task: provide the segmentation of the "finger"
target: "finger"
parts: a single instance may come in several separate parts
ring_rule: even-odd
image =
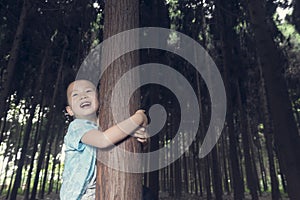
[[[134,132],[133,136],[136,137],[141,137],[145,138],[146,136],[147,135],[143,132]]]
[[[142,143],[146,143],[147,140],[145,139],[137,138],[138,141]]]
[[[138,130],[134,132],[134,134],[141,135],[143,135],[145,138],[147,135],[146,131]]]
[[[140,127],[135,131],[140,131],[145,132],[146,130],[146,128],[144,127]]]

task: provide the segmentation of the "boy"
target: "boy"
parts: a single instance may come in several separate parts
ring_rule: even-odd
[[[66,135],[64,141],[66,147],[65,154],[65,162],[62,186],[60,192],[60,200],[72,200],[95,199],[96,153],[96,148],[106,148],[121,141],[130,134],[135,137],[141,142],[146,142],[147,138],[147,134],[142,126],[146,126],[148,122],[143,110],[139,110],[129,118],[110,128],[103,132],[99,131],[97,125],[97,112],[99,104],[97,90],[94,84],[87,80],[76,80],[69,85],[67,91],[67,99],[69,104],[66,108],[69,115],[75,118],[70,124]]]

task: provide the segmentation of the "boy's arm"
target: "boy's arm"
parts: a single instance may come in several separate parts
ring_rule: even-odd
[[[129,118],[123,121],[116,125],[115,125],[103,132],[102,132],[98,130],[91,130],[85,133],[81,139],[82,142],[86,144],[100,148],[105,148],[110,146],[119,142],[135,131],[138,128],[142,125],[146,125],[147,123],[147,118],[143,111],[139,110],[136,113]]]

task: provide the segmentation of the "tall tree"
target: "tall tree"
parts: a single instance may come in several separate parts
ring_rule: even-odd
[[[260,72],[260,75],[261,79],[260,96],[262,104],[263,116],[264,128],[264,132],[266,143],[269,167],[271,183],[272,194],[272,198],[273,200],[277,200],[281,198],[279,188],[278,176],[276,172],[274,154],[274,147],[273,143],[274,139],[273,128],[272,120],[270,118],[270,114],[266,96],[265,85],[264,81],[262,77],[262,74]],[[260,71],[261,72],[261,67],[260,66]]]
[[[18,167],[15,180],[10,198],[12,200],[16,199],[17,192],[21,182],[22,175],[22,171],[25,160],[27,153],[27,152],[32,125],[37,106],[40,100],[39,98],[33,98],[33,101],[31,102],[30,115],[30,116],[27,123],[26,130],[23,137],[22,151],[20,161],[19,159]],[[45,57],[41,65],[42,65],[40,69],[40,76],[36,83],[37,85],[35,88],[34,92],[34,96],[38,97],[41,89],[42,82],[44,78],[45,74],[47,55],[47,53],[45,53]]]
[[[164,0],[142,0],[140,7],[140,23],[139,23],[141,27],[158,27],[169,28],[169,22],[168,9],[166,5],[164,4]],[[160,102],[159,97],[162,90],[158,87],[153,87],[153,85],[148,87],[144,87],[145,89],[144,91],[141,87],[141,94],[145,101],[142,101],[142,107],[147,110],[149,105],[150,106]],[[160,51],[150,50],[152,51],[140,51],[140,59],[141,63],[159,63],[166,62],[166,56],[164,52]],[[156,170],[145,175],[145,185],[150,188],[153,194],[154,198],[158,199],[159,193],[159,172],[160,171]],[[155,134],[155,135],[151,137],[150,143],[150,147],[149,151],[155,151],[159,149],[159,134]],[[168,38],[161,38],[161,41],[157,42],[166,42]],[[156,162],[156,160],[150,160],[152,157],[151,156],[148,162]],[[148,74],[151,76],[157,76],[154,74]]]
[[[234,105],[236,102],[235,98],[237,95],[237,90],[234,84],[233,79],[237,78],[236,76],[236,72],[239,61],[236,57],[235,52],[238,52],[236,45],[237,42],[235,38],[237,38],[234,28],[235,24],[237,20],[236,15],[232,15],[225,12],[225,10],[231,10],[236,13],[236,2],[231,0],[226,1],[226,7],[222,9],[222,5],[224,5],[224,1],[217,0],[216,3],[217,21],[218,29],[220,32],[221,47],[223,59],[224,73],[224,81],[226,89],[228,96],[227,110],[227,115],[226,122],[228,126],[229,138],[229,144],[230,158],[232,173],[234,193],[234,199],[240,199],[244,198],[244,182],[242,176],[242,172],[239,167],[240,165],[238,157],[238,153],[237,149],[238,143],[238,136],[235,131],[234,124]]]
[[[293,9],[292,18],[292,22],[295,26],[295,27],[299,34],[300,32],[300,1],[298,0],[293,0],[293,5],[294,5]]]
[[[6,108],[7,104],[5,103],[7,98],[11,91],[12,82],[15,71],[17,61],[21,42],[23,38],[25,23],[26,22],[30,7],[30,0],[23,0],[23,5],[19,19],[19,22],[15,35],[11,50],[10,51],[9,60],[7,66],[6,73],[6,77],[2,84],[0,85],[2,86],[0,96],[0,119],[5,115],[7,107]]]
[[[283,56],[282,56],[273,39],[272,34],[267,22],[265,1],[257,0],[248,1],[248,6],[252,28],[254,33],[258,55],[261,62],[262,72],[264,78],[268,100],[270,107],[271,116],[274,122],[274,136],[276,145],[278,149],[279,159],[283,160],[283,169],[287,179],[288,184],[287,188],[290,199],[300,199],[300,161],[299,136],[297,126],[293,114],[291,103],[289,97],[287,86],[282,73],[284,64]]]
[[[97,176],[96,199],[101,200],[111,200],[115,199],[122,200],[126,200],[141,199],[142,195],[142,174],[139,174],[124,172],[113,169],[98,161],[97,164]],[[137,52],[131,52],[114,61],[104,73],[100,81],[100,107],[99,122],[102,129],[104,130],[113,125],[114,121],[111,111],[110,99],[111,99],[113,87],[121,76],[132,67],[136,66],[140,60]],[[139,0],[111,0],[105,2],[104,15],[104,40],[122,31],[139,27]],[[131,152],[138,152],[141,150],[140,145],[134,138],[128,138],[117,146]],[[113,160],[113,159],[117,159],[117,166],[127,166],[128,159],[127,161],[122,155],[110,154],[110,151],[100,150],[98,152],[102,158]],[[107,53],[108,49],[103,49],[106,53],[107,56],[113,56],[115,52],[113,50],[119,49],[119,44],[115,44]],[[130,109],[138,109],[139,101],[137,98],[133,97],[131,102]],[[123,114],[129,109],[127,105],[118,105],[118,114]],[[130,81],[128,84],[122,86],[121,91],[126,91],[131,85]],[[122,38],[122,42],[133,42]],[[124,98],[125,94],[119,94],[119,98]]]
[[[36,199],[36,197],[39,181],[40,175],[39,177],[42,168],[42,164],[44,160],[49,136],[49,135],[53,133],[49,131],[51,126],[54,121],[56,108],[55,103],[57,100],[57,98],[61,82],[61,75],[65,60],[66,49],[68,46],[68,41],[65,36],[65,39],[63,49],[61,54],[61,58],[59,64],[59,68],[56,75],[56,79],[54,85],[54,89],[52,98],[49,106],[52,110],[52,112],[49,112],[48,120],[45,129],[45,136],[42,141],[40,152],[37,163],[36,175],[35,176],[34,183],[31,196],[30,199],[32,200]]]

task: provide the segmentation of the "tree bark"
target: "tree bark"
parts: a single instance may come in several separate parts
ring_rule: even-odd
[[[62,70],[64,66],[65,53],[66,49],[68,46],[68,41],[65,37],[65,42],[61,55],[61,57],[55,83],[54,84],[54,89],[52,98],[49,106],[51,110],[49,113],[48,119],[47,123],[45,127],[45,132],[44,137],[42,141],[40,152],[37,163],[36,173],[35,176],[34,183],[30,199],[35,200],[37,192],[38,184],[40,173],[44,159],[46,151],[47,143],[49,135],[50,130],[50,128],[52,125],[55,115],[55,102],[56,102],[59,89],[59,84],[61,84],[61,76]]]
[[[29,1],[31,0],[24,0],[23,2],[23,6],[21,12],[18,25],[10,53],[10,57],[8,62],[6,76],[6,80],[3,80],[3,85],[1,85],[0,102],[0,119],[3,117],[6,111],[7,107],[6,100],[8,96],[10,93],[10,89],[12,85],[12,82],[15,71],[20,45],[23,37],[23,35],[25,24],[30,6]]]
[[[29,117],[27,123],[26,129],[24,133],[22,144],[22,149],[20,158],[18,162],[18,167],[16,173],[16,175],[12,190],[10,197],[10,200],[15,200],[17,196],[18,190],[18,189],[20,186],[21,181],[22,177],[22,172],[25,161],[26,156],[29,142],[30,135],[32,127],[33,120],[36,109],[37,103],[39,102],[33,102],[32,106],[30,109],[29,113]]]
[[[218,143],[212,150],[212,166],[213,184],[214,192],[216,200],[222,200],[223,193],[222,184],[222,177],[220,169],[219,155],[218,150]]]
[[[262,104],[264,127],[264,132],[265,140],[266,145],[269,164],[269,168],[271,183],[271,187],[272,199],[275,200],[279,200],[281,197],[279,189],[279,184],[276,171],[274,157],[274,150],[273,139],[274,141],[273,132],[273,126],[271,118],[270,119],[269,108],[267,102],[265,87],[265,84],[261,73],[260,74],[261,80],[260,95]],[[261,72],[261,68],[260,71]]]
[[[244,182],[242,176],[242,172],[240,169],[240,165],[237,148],[238,146],[237,134],[235,133],[234,124],[234,108],[236,92],[236,87],[235,89],[231,79],[238,78],[233,76],[234,68],[236,68],[237,62],[233,59],[237,56],[234,53],[234,47],[233,43],[236,43],[235,38],[237,37],[233,29],[234,24],[234,20],[233,16],[225,13],[224,9],[222,9],[223,2],[218,0],[216,4],[217,17],[218,17],[217,25],[220,32],[221,48],[223,57],[224,73],[224,82],[226,90],[227,96],[227,112],[226,123],[228,127],[229,141],[229,152],[231,164],[231,171],[233,180],[234,198],[237,199],[244,199]],[[226,9],[231,10],[232,8],[232,0],[226,3]]]
[[[241,93],[244,88],[240,88],[238,81],[236,81],[236,86],[238,94],[238,104],[240,116],[239,117],[241,121],[240,124],[240,128],[242,136],[242,143],[244,155],[247,184],[249,189],[250,189],[251,196],[253,200],[257,200],[258,198],[256,181],[255,180],[254,171],[252,163],[253,158],[253,154],[251,155],[249,142],[250,138],[250,133],[249,129],[247,129],[248,124],[247,121],[248,117],[246,113],[246,109],[243,105],[247,102],[242,102],[242,95]]]
[[[98,200],[126,200],[141,199],[142,195],[142,174],[125,172],[113,169],[98,161],[97,162],[97,175],[96,198]],[[111,112],[109,103],[111,98],[113,88],[120,77],[132,67],[136,66],[139,62],[139,57],[137,52],[131,52],[114,61],[106,70],[100,81],[100,107],[99,122],[102,129],[105,130],[115,123]],[[139,23],[139,0],[111,0],[105,2],[104,31],[104,40],[122,31],[138,27]],[[116,165],[121,166],[128,166],[128,161],[121,154],[117,153],[111,154],[109,150],[98,150],[98,154],[102,159],[113,160],[117,159]],[[137,153],[141,151],[140,145],[135,139],[131,137],[118,144],[118,148],[122,148],[128,151]],[[139,95],[137,91],[136,96],[133,96],[130,107],[131,111],[136,110],[139,105]],[[128,111],[128,105],[119,105],[118,115],[123,113],[127,109]],[[109,53],[106,48],[102,50],[107,52],[107,56],[112,56],[114,53],[113,49],[119,47],[115,45]],[[128,85],[122,86],[125,92],[129,86],[130,88],[132,83],[128,83]],[[124,94],[119,94],[119,98],[124,98]]]
[[[22,173],[22,169],[20,169],[19,170],[19,166],[21,166],[20,168],[23,168],[23,166],[22,162],[24,162],[25,153],[23,153],[27,151],[27,144],[25,145],[25,150],[23,150],[24,147],[22,147],[21,155],[19,160],[17,160],[17,157],[18,151],[21,147],[23,141],[28,141],[30,136],[26,136],[27,129],[31,128],[29,123],[28,123],[24,131],[24,125],[21,125],[20,129],[16,129],[18,130],[15,132],[19,132],[19,135],[15,155],[13,159],[14,161],[14,165],[18,165],[18,168],[13,172],[13,176],[11,178],[8,190],[6,197],[6,199],[15,200],[16,198],[16,194],[12,193],[15,191],[19,188],[21,180]],[[27,122],[32,122],[31,115],[30,116]],[[24,114],[22,121],[25,120],[25,116]],[[22,135],[24,132],[24,136],[22,139]],[[13,187],[12,189],[11,191],[11,187]],[[31,109],[30,113],[32,111]],[[29,138],[27,139],[26,137],[27,137]],[[15,178],[14,176],[15,173]],[[14,179],[14,184],[13,182]]]
[[[169,20],[168,9],[166,5],[163,0],[144,0],[141,4],[140,11],[140,15],[141,19],[139,23],[141,27],[159,27],[168,28],[170,24],[169,25]],[[151,63],[155,62],[160,63],[164,62],[166,54],[156,51],[142,51],[140,56],[141,58],[141,63],[147,63],[151,62]],[[148,177],[147,183],[143,183],[148,186],[151,190],[155,199],[159,199],[159,170],[158,170],[147,173]],[[148,109],[143,106],[151,106],[159,101],[160,88],[152,87],[151,86],[146,90],[150,93],[148,98],[145,98],[150,101],[145,105],[142,104],[143,108]],[[159,149],[159,135],[163,134],[157,134],[152,136],[150,142],[150,152],[155,151]],[[150,161],[151,157],[148,162],[158,162],[155,160],[151,160]],[[144,95],[143,90],[141,90],[141,94]],[[164,39],[160,40],[164,42]]]
[[[300,1],[298,0],[293,0],[294,7],[293,8],[292,18],[292,22],[295,26],[295,27],[299,34],[300,32]]]
[[[36,123],[36,128],[33,141],[33,148],[31,156],[30,166],[27,175],[27,180],[25,192],[23,200],[28,200],[29,198],[30,189],[31,183],[32,172],[34,167],[35,155],[37,151],[38,147],[38,142],[40,138],[39,136],[40,130],[41,129],[40,126],[42,126],[43,122],[43,118],[41,116],[41,112],[43,115],[43,110],[41,101],[40,103],[41,107],[40,108],[38,116],[37,125]],[[42,97],[41,99],[43,99]]]
[[[49,140],[48,149],[48,151],[46,156],[44,170],[44,178],[43,176],[41,187],[39,193],[39,197],[40,199],[44,199],[44,197],[46,185],[48,174],[49,165],[50,155],[51,157],[52,144],[54,140],[54,136],[55,137],[52,133]],[[55,129],[54,129],[54,125],[53,124],[51,129],[50,127],[50,130],[54,130],[53,132],[57,132],[59,130]]]
[[[52,193],[54,185],[54,178],[56,173],[57,165],[59,164],[58,161],[57,156],[60,152],[60,145],[59,147],[60,141],[63,139],[59,136],[56,136],[55,145],[54,144],[55,149],[54,150],[54,154],[52,159],[53,167],[52,165],[51,177],[49,183],[49,189],[47,193],[48,194]],[[64,126],[59,126],[62,127]]]
[[[283,169],[287,179],[287,188],[290,199],[300,199],[300,162],[299,135],[296,123],[293,114],[291,103],[289,97],[287,86],[282,73],[284,63],[281,55],[272,37],[271,32],[266,21],[265,7],[264,6],[265,1],[258,0],[248,1],[248,8],[249,10],[251,23],[255,38],[258,55],[260,59],[262,67],[262,71],[265,81],[268,100],[270,107],[271,116],[274,122],[274,136],[276,144],[278,148],[279,159],[283,160]]]

